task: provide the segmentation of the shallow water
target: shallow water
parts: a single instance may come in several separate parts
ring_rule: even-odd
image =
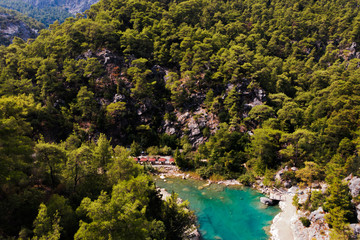
[[[259,198],[263,195],[249,188],[231,187],[225,187],[221,185],[215,184],[205,187],[206,182],[190,179],[186,180],[174,178],[165,180],[159,179],[155,179],[157,186],[161,188],[165,188],[170,193],[173,191],[179,194],[179,197],[190,202],[190,208],[196,212],[200,229],[203,239],[208,240],[220,239],[227,240],[247,239],[251,240],[264,239],[270,238],[266,233],[265,228],[269,226],[273,218],[281,210],[277,207],[266,207],[260,203]]]

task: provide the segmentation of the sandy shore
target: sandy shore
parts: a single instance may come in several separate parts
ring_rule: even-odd
[[[288,194],[284,196],[286,196],[286,200],[279,203],[279,205],[282,211],[277,215],[275,217],[272,224],[270,229],[271,237],[272,240],[290,240],[294,239],[292,227],[291,229],[291,223],[293,218],[296,217],[296,210],[295,206],[292,205],[292,198],[293,198],[292,194]]]

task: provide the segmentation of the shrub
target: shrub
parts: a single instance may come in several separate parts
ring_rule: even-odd
[[[221,175],[219,174],[212,174],[214,175],[210,176],[210,180],[213,181],[222,181],[226,179]]]
[[[163,155],[171,155],[172,154],[172,150],[171,147],[165,146],[160,149],[160,153]]]
[[[239,177],[238,180],[239,182],[246,186],[250,186],[251,184],[255,182],[255,178],[252,173],[248,172],[244,174]]]
[[[296,209],[300,209],[301,206],[299,202],[299,198],[297,194],[295,194],[292,200],[293,200],[292,203],[296,208]]]
[[[212,174],[212,172],[210,168],[206,167],[201,167],[197,169],[196,172],[201,178],[206,179],[210,178],[210,177]]]
[[[300,217],[299,219],[302,223],[304,227],[309,227],[311,223],[309,219],[305,217]]]
[[[156,146],[152,146],[148,148],[146,149],[148,150],[146,150],[148,154],[148,155],[152,156],[159,155],[160,153],[160,149]]]

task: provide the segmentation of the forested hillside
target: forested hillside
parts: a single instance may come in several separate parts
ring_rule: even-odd
[[[293,0],[245,0],[223,1],[197,0],[171,1],[139,0],[102,0],[83,15],[68,19],[62,24],[55,23],[47,30],[42,30],[39,37],[30,43],[17,39],[8,47],[0,47],[0,156],[1,162],[0,235],[8,236],[34,236],[40,238],[50,234],[67,238],[86,239],[99,235],[106,239],[131,239],[127,234],[138,233],[133,239],[176,239],[167,234],[181,237],[182,231],[174,233],[169,219],[175,204],[160,202],[151,182],[127,157],[129,153],[123,147],[131,147],[131,155],[145,149],[152,154],[173,152],[177,163],[182,169],[192,169],[205,178],[214,177],[237,178],[247,184],[262,176],[266,184],[278,184],[272,179],[276,170],[286,166],[299,168],[298,173],[290,172],[284,175],[287,181],[309,186],[315,181],[325,181],[330,186],[326,195],[315,194],[301,207],[308,210],[323,204],[334,237],[349,238],[347,224],[356,218],[355,205],[359,203],[358,197],[351,200],[347,185],[341,182],[347,175],[359,175],[360,53],[360,14],[358,2],[354,0],[315,1]],[[122,232],[123,222],[134,219],[128,232]],[[178,215],[186,219],[186,211],[177,209]],[[152,204],[158,205],[159,211],[151,212],[154,208]],[[115,216],[118,211],[122,217]]]
[[[70,17],[74,17],[76,13],[81,13],[89,9],[92,4],[98,2],[98,0],[64,0],[60,1],[48,0],[0,0],[0,6],[6,8],[12,9],[20,12],[33,18],[42,23],[47,27],[55,22],[55,21],[64,22],[66,18]]]
[[[14,37],[18,37],[26,40],[29,38],[36,38],[38,31],[45,27],[34,19],[33,19],[21,14],[18,12],[0,7],[0,45],[9,45],[12,41]]]
[[[35,5],[30,4],[20,0],[0,0],[0,6],[6,8],[10,9],[15,10],[35,19],[43,24],[47,27],[51,24],[53,24],[57,19],[60,23],[61,22],[65,21],[66,18],[70,17],[74,16],[73,15],[64,9],[54,6],[48,6],[45,8],[40,8]]]
[[[48,8],[49,6],[53,7],[57,7],[65,9],[67,11],[72,14],[81,13],[89,9],[91,5],[98,2],[100,0],[20,0],[18,1],[24,2],[30,4],[39,8]]]

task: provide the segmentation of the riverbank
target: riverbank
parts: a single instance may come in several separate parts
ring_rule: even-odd
[[[274,217],[281,210],[277,207],[267,207],[259,202],[259,197],[263,196],[257,191],[251,188],[235,187],[228,187],[218,184],[209,184],[205,181],[192,179],[193,178],[184,179],[176,177],[161,178],[157,175],[154,179],[158,188],[164,188],[170,193],[173,191],[179,194],[182,199],[187,199],[190,203],[189,208],[195,212],[199,226],[199,230],[203,238],[207,240],[220,239],[241,239],[248,240],[257,239],[265,240],[270,238],[265,230]]]
[[[291,226],[291,220],[297,218],[296,209],[292,204],[292,198],[294,194],[284,192],[286,199],[285,201],[280,201],[279,205],[281,210],[281,211],[274,219],[270,227],[270,238],[274,240],[281,239],[288,240],[295,239],[293,229]],[[177,166],[161,166],[157,167],[153,167],[158,171],[157,175],[166,180],[166,178],[173,178],[192,179],[201,180],[201,178],[195,174],[180,171]],[[206,187],[212,184],[218,184],[228,186],[243,186],[240,182],[236,180],[224,180],[214,181],[209,180],[201,187]],[[262,193],[268,195],[275,192],[279,192],[279,190],[266,187],[260,181],[250,187]]]

